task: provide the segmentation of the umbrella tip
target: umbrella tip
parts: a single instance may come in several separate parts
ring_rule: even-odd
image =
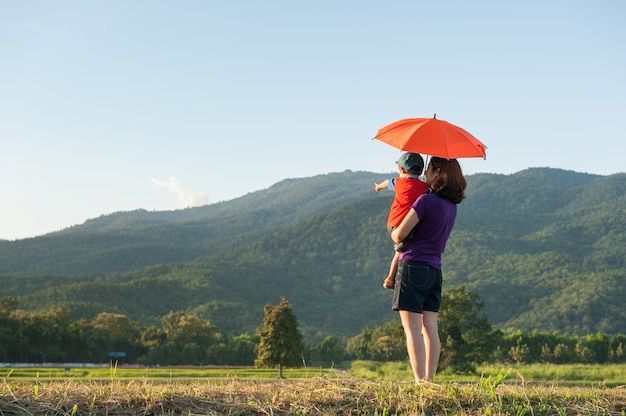
[[[433,117],[433,119],[436,119],[436,112]]]

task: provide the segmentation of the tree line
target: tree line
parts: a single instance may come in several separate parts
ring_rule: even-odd
[[[484,305],[478,295],[467,290],[465,286],[458,286],[446,292],[446,300],[442,305],[439,328],[441,343],[441,356],[439,368],[460,372],[473,372],[477,365],[484,363],[510,363],[521,364],[544,363],[562,364],[577,363],[626,363],[626,335],[618,334],[611,336],[604,333],[597,333],[584,336],[571,336],[550,332],[512,330],[505,332],[495,329],[481,312]],[[348,356],[358,359],[380,361],[397,361],[406,359],[406,348],[403,330],[400,321],[391,321],[386,324],[372,329],[367,327],[358,335],[347,340],[346,352]]]
[[[92,319],[72,320],[69,313],[61,308],[56,308],[43,312],[26,312],[19,309],[17,299],[10,297],[0,298],[0,362],[11,363],[96,363],[158,365],[255,365],[259,367],[278,367],[281,375],[283,366],[297,367],[305,355],[317,358],[319,354],[316,350],[305,352],[305,346],[289,301],[284,297],[279,305],[266,305],[264,322],[255,335],[244,334],[229,338],[209,320],[203,320],[193,314],[178,312],[171,312],[161,319],[160,325],[145,326],[121,314],[102,312]],[[328,351],[324,344],[318,351]]]
[[[359,335],[345,339],[330,334],[318,344],[306,345],[299,330],[297,320],[287,299],[283,298],[279,305],[266,305],[263,323],[254,335],[246,334],[229,337],[209,320],[185,312],[169,312],[157,325],[144,325],[121,314],[102,312],[92,319],[72,320],[70,314],[60,307],[43,312],[26,312],[19,309],[15,297],[0,298],[0,363],[103,363],[124,356],[124,363],[146,365],[255,365],[259,367],[279,367],[279,375],[283,367],[338,365],[345,360],[403,361],[407,359],[404,332],[398,319],[373,328],[366,327]],[[505,333],[494,328],[481,312],[483,305],[479,297],[461,285],[449,290],[440,312],[440,334],[442,345],[440,368],[461,372],[472,372],[478,364],[489,362],[516,363],[626,363],[626,335],[620,334],[610,336],[601,332],[582,337],[535,331],[527,332],[516,330]]]

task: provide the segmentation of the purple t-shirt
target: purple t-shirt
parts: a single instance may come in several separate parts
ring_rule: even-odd
[[[415,229],[415,234],[412,240],[404,245],[405,249],[398,257],[403,260],[417,261],[425,263],[434,268],[441,269],[441,256],[445,249],[445,245],[454,225],[457,212],[457,205],[434,194],[426,194],[418,197],[412,207],[416,211],[419,221]]]

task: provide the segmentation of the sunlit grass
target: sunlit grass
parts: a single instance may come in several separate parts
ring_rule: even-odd
[[[105,414],[150,415],[194,414],[351,415],[445,414],[452,415],[626,415],[626,365],[588,366],[575,365],[481,366],[476,374],[455,374],[443,372],[438,375],[437,384],[414,384],[407,363],[383,363],[355,361],[350,371],[313,368],[284,370],[285,379],[277,379],[277,370],[246,367],[158,368],[119,367],[107,368],[0,368],[0,415],[32,414],[87,415]]]
[[[112,381],[88,379],[28,379],[5,376],[0,386],[0,414],[5,415],[160,415],[248,415],[439,415],[625,415],[626,403],[624,390],[619,388],[599,388],[534,384],[504,384],[504,373],[480,377],[477,382],[428,384],[417,385],[413,382],[385,380],[366,380],[348,376],[342,377],[323,376],[301,379],[207,378],[188,381],[136,378],[120,378]]]
[[[475,373],[470,374],[447,371],[439,372],[436,377],[436,382],[454,382],[458,383],[469,382],[477,382],[486,375],[509,374],[505,382],[509,384],[514,383],[542,383],[587,386],[626,386],[626,364],[609,364],[605,365],[589,364],[566,364],[562,365],[546,364],[534,364],[530,365],[486,365],[478,366]],[[359,378],[370,380],[399,380],[410,381],[414,379],[408,363],[399,362],[395,363],[384,363],[369,361],[354,361],[349,371]]]
[[[594,364],[564,364],[560,365],[550,364],[533,364],[529,365],[508,365],[510,366],[499,365],[479,366],[478,371],[483,373],[494,374],[505,371],[510,371],[514,374],[525,379],[527,381],[541,381],[559,384],[591,385],[626,386],[626,364],[608,364],[604,365]]]

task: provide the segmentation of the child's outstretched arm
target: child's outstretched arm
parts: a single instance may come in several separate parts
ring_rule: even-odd
[[[375,184],[375,188],[376,192],[378,192],[383,189],[385,189],[389,187],[389,181],[388,179],[378,184]]]

